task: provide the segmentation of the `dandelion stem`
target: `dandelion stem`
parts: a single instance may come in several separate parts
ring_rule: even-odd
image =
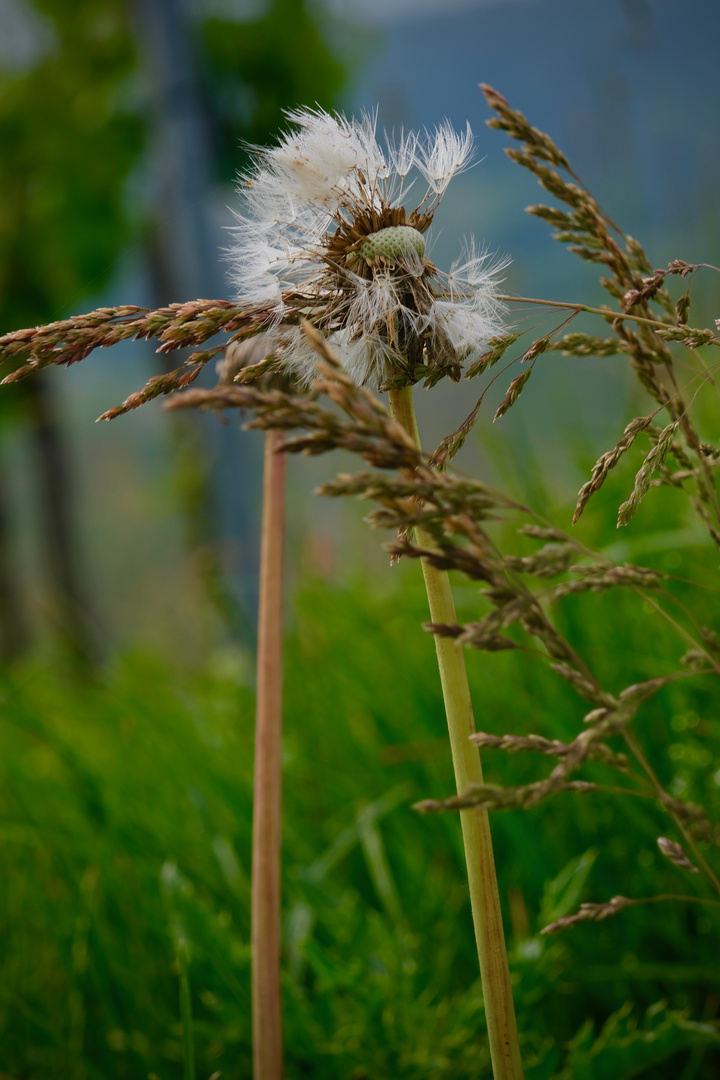
[[[523,1074],[504,936],[488,815],[485,809],[472,808],[459,811],[466,858],[471,905],[478,952],[494,1080],[522,1080]],[[460,795],[469,785],[484,783],[478,748],[468,738],[475,730],[472,706],[462,648],[452,639],[434,635],[447,718],[457,790]],[[457,620],[448,574],[423,560],[423,570],[432,622],[454,625]],[[411,386],[389,392],[390,408],[393,416],[419,444]],[[421,527],[416,527],[417,542],[424,547],[434,547],[432,537]]]
[[[280,983],[280,868],[281,816],[282,655],[283,559],[285,498],[285,457],[275,451],[281,437],[278,431],[268,430],[265,437],[261,555],[258,628],[257,687],[253,819],[252,888],[251,918],[252,924],[252,994],[254,1080],[281,1080],[283,1072]]]

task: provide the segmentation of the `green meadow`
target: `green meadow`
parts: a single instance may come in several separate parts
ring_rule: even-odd
[[[245,1078],[251,1075],[249,908],[254,700],[251,657],[228,647],[194,670],[139,651],[117,656],[91,681],[30,660],[2,676],[0,835],[3,887],[0,891],[0,1040],[3,1074],[15,1078]],[[481,997],[457,816],[416,814],[413,801],[452,793],[453,778],[431,636],[419,629],[426,613],[418,566],[397,567],[394,589],[376,594],[363,583],[299,582],[291,599],[287,640],[283,809],[283,994],[286,1067],[289,1078],[490,1077]],[[693,890],[693,880],[661,856],[655,840],[668,825],[652,802],[599,794],[561,794],[532,810],[496,812],[492,824],[525,1065],[530,1080],[640,1077],[711,1078],[720,1060],[717,1029],[702,1020],[713,1015],[719,986],[712,942],[719,922],[715,909],[667,904],[645,907],[553,936],[539,936],[541,927],[591,900]],[[703,802],[711,815],[720,809],[720,745],[710,679],[674,683],[644,708],[636,727],[672,792]],[[566,685],[522,653],[470,654],[468,662],[479,730],[572,738],[583,711]],[[616,592],[567,609],[565,631],[594,657],[609,682],[625,686],[629,670],[646,679],[677,655],[678,641],[635,596]],[[660,546],[650,503],[643,514],[648,564],[702,574],[702,550]],[[548,771],[530,755],[484,753],[487,779],[520,784]],[[479,607],[476,589],[458,580],[459,614],[471,619]]]

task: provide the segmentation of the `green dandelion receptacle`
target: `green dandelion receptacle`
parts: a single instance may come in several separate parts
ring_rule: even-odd
[[[425,238],[416,228],[405,225],[387,227],[369,235],[357,248],[357,254],[366,261],[382,257],[386,259],[397,260],[415,255],[423,257],[425,253]]]

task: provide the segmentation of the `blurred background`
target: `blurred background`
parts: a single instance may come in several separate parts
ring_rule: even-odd
[[[249,1077],[248,889],[252,767],[253,662],[262,437],[230,418],[165,414],[158,401],[108,424],[94,418],[177,360],[134,341],[0,392],[0,857],[2,861],[0,1023],[0,1077],[185,1077],[174,946],[189,939],[199,1076]],[[622,230],[641,239],[654,267],[676,258],[718,265],[720,150],[720,7],[708,0],[226,0],[0,0],[0,333],[121,302],[151,306],[199,297],[231,298],[224,259],[247,144],[272,142],[287,108],[377,109],[379,129],[431,127],[446,117],[476,134],[478,164],[453,183],[434,222],[431,254],[446,270],[467,234],[512,261],[503,289],[517,296],[600,303],[597,269],[568,254],[523,207],[549,198],[503,153],[506,137],[489,129],[479,82],[490,83],[553,139]],[[363,507],[318,501],[311,490],[347,461],[290,461],[284,960],[289,1077],[488,1077],[456,819],[420,819],[406,809],[413,799],[453,789],[430,639],[417,631],[426,611],[416,566],[393,568],[360,521]],[[632,913],[557,941],[538,937],[537,928],[588,900],[658,891],[657,820],[643,808],[570,801],[534,812],[498,815],[494,828],[528,1070],[531,1080],[644,1076],[705,1080],[717,1075],[718,977],[706,945],[717,923],[676,910],[657,921]],[[596,459],[646,407],[621,359],[564,358],[552,353],[508,416],[489,424],[511,376],[495,383],[458,461],[568,525],[575,494]],[[719,808],[720,762],[712,689],[668,692],[650,715],[647,732],[672,758],[672,791]],[[477,700],[506,729],[566,738],[577,732],[578,706],[561,688],[502,654],[488,675],[482,657],[469,660]],[[593,623],[572,615],[569,626],[616,680],[650,676],[675,647],[629,610],[599,602]],[[479,392],[468,383],[416,391],[422,437],[430,447],[467,415]],[[652,530],[686,528],[681,510],[668,501],[646,514],[618,557],[635,559]],[[710,272],[693,281],[693,324],[711,325],[718,312],[716,279]],[[508,319],[536,338],[560,320],[520,303]],[[584,523],[580,538],[605,546],[617,540],[611,510]],[[532,768],[493,761],[493,780],[532,779]],[[633,472],[604,488],[599,505],[618,506]],[[477,591],[459,582],[460,613],[475,618]],[[714,556],[694,547],[684,557],[715,575]],[[655,550],[661,566],[680,565],[669,540]]]
[[[230,242],[235,175],[246,163],[245,142],[266,143],[283,124],[282,110],[300,105],[378,110],[379,128],[431,127],[445,117],[476,132],[479,164],[454,183],[434,226],[432,256],[447,269],[467,234],[512,261],[504,288],[518,295],[595,302],[603,298],[595,271],[549,241],[547,227],[521,212],[540,195],[533,179],[504,158],[504,138],[483,126],[489,113],[476,84],[489,81],[564,148],[581,177],[624,230],[641,238],[654,265],[676,257],[712,264],[720,227],[716,195],[720,163],[720,132],[711,107],[720,90],[713,50],[720,19],[714,0],[690,0],[679,14],[672,0],[609,0],[599,8],[566,0],[360,0],[247,0],[98,0],[76,3],[0,0],[0,276],[0,325],[4,331],[119,302],[152,305],[200,297],[230,297],[223,252]],[[259,437],[205,418],[168,418],[158,402],[115,423],[92,426],[94,418],[170,362],[144,343],[131,343],[3,393],[0,455],[0,645],[6,657],[65,639],[70,648],[98,657],[124,643],[142,641],[175,655],[200,658],[226,640],[252,640],[257,562]],[[614,429],[627,391],[622,365],[553,359],[491,441],[484,423],[460,463],[493,473],[493,444],[518,446],[556,462],[559,490],[582,479],[558,447],[566,437],[587,446],[588,463]],[[333,553],[348,529],[362,543],[344,508],[320,506],[306,495],[328,469],[292,463],[291,567],[342,573]],[[442,387],[429,408],[419,392],[425,440],[433,444],[465,415],[468,387]],[[537,310],[514,307],[510,318],[538,335],[555,324]],[[711,276],[694,286],[697,317],[712,318]],[[506,388],[499,382],[483,417],[487,421]],[[543,419],[552,404],[552,428]]]

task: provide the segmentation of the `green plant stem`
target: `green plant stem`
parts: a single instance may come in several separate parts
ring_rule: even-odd
[[[488,814],[485,809],[472,808],[459,811],[467,866],[471,905],[479,960],[494,1080],[521,1080],[523,1073],[505,943]],[[462,648],[452,639],[435,635],[435,642],[449,732],[457,790],[460,795],[470,784],[482,784],[483,778],[479,752],[469,737],[475,730],[472,706]],[[455,625],[457,619],[448,574],[423,560],[423,570],[432,622]],[[390,409],[393,416],[419,444],[411,386],[389,392]],[[417,542],[424,547],[434,547],[433,538],[421,527],[416,527]]]
[[[254,1080],[282,1080],[283,1069],[280,982],[280,901],[282,662],[283,559],[285,503],[285,456],[276,452],[281,434],[269,429],[265,437],[261,554],[258,629],[257,685],[253,817],[252,889],[251,910],[253,1051]]]

